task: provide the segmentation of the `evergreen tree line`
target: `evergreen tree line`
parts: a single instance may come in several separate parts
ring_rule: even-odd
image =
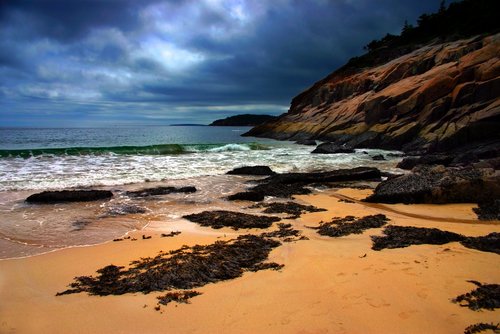
[[[446,40],[454,40],[475,35],[490,33],[495,33],[500,31],[500,0],[465,0],[458,2],[452,2],[447,8],[443,0],[437,13],[427,14],[423,14],[418,18],[416,27],[411,25],[406,21],[400,35],[396,35],[388,34],[381,39],[372,41],[363,48],[369,52],[373,52],[385,48],[390,49],[415,44],[424,43],[436,38],[440,38]]]

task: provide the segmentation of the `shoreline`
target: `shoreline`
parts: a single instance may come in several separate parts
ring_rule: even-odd
[[[282,221],[303,232],[310,240],[285,243],[271,252],[269,260],[286,266],[279,271],[267,270],[245,274],[239,278],[205,285],[196,289],[203,294],[192,299],[190,304],[170,304],[154,311],[157,293],[97,297],[82,293],[55,297],[55,293],[63,291],[76,275],[95,275],[96,269],[110,264],[125,265],[142,257],[153,256],[160,251],[177,249],[183,245],[208,244],[247,233],[260,234],[262,229],[236,230],[225,228],[215,230],[182,220],[164,227],[160,219],[144,229],[127,233],[138,240],[109,241],[98,245],[72,247],[25,258],[0,260],[0,290],[3,297],[0,307],[0,333],[72,333],[79,332],[110,333],[155,332],[168,331],[174,333],[380,333],[421,333],[423,326],[430,333],[456,333],[477,322],[495,322],[500,311],[476,312],[452,303],[451,299],[474,288],[467,280],[473,279],[485,283],[497,283],[500,279],[497,254],[482,252],[466,248],[455,242],[442,245],[421,245],[378,251],[371,250],[370,235],[380,235],[382,229],[372,229],[360,234],[337,238],[321,236],[307,226],[317,226],[319,222],[349,215],[362,216],[384,212],[392,225],[430,227],[476,236],[500,230],[500,222],[477,224],[452,221],[465,218],[474,204],[430,205],[438,221],[408,216],[426,210],[415,205],[404,205],[404,211],[397,211],[398,205],[383,205],[392,211],[355,201],[371,190],[343,189],[326,190],[296,197],[297,202],[322,208],[329,211],[303,214],[301,218]],[[181,230],[181,234],[171,238],[159,238],[160,234],[169,230]],[[353,199],[354,203],[339,202],[341,196]],[[143,240],[143,234],[153,238]]]

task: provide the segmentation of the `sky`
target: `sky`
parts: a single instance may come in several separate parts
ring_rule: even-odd
[[[439,0],[168,0],[0,0],[0,126],[18,127],[74,127],[156,125],[187,123],[206,124],[216,119],[246,113],[278,115],[287,111],[292,98],[345,63],[351,57],[362,54],[364,45],[389,33],[398,34],[405,22],[414,23],[420,14],[434,12],[439,8]]]

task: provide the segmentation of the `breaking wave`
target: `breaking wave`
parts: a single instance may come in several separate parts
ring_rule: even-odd
[[[39,156],[74,156],[97,155],[107,155],[111,154],[118,155],[175,155],[192,153],[209,152],[241,151],[264,150],[270,149],[266,146],[258,143],[231,143],[229,144],[166,144],[142,146],[124,146],[102,147],[81,147],[59,148],[30,149],[10,150],[0,150],[0,157],[5,158],[11,157],[16,158],[27,158]]]

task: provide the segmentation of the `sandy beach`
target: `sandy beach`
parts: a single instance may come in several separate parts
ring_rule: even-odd
[[[500,334],[500,38],[500,0],[350,1],[345,0],[287,1],[211,0],[189,1],[38,0],[0,2],[0,334],[458,334]]]
[[[358,202],[372,190],[331,189],[295,197],[298,202],[328,209],[324,212],[308,213],[297,219],[286,220],[310,239],[285,243],[271,252],[269,260],[285,265],[280,271],[268,270],[246,273],[240,278],[206,285],[197,289],[202,295],[194,297],[189,304],[171,303],[155,311],[158,293],[111,296],[90,296],[84,293],[56,296],[57,292],[63,291],[75,276],[94,275],[97,269],[110,264],[126,266],[130,261],[155,255],[159,252],[177,249],[184,245],[207,244],[248,233],[259,234],[262,230],[255,229],[234,231],[227,228],[217,230],[198,226],[181,219],[173,226],[162,226],[161,222],[152,223],[144,230],[131,233],[138,241],[125,240],[93,246],[66,249],[27,258],[0,261],[0,333],[271,333],[461,333],[469,325],[481,322],[498,322],[500,311],[474,311],[451,302],[452,299],[476,288],[466,280],[474,280],[484,283],[495,283],[500,280],[499,255],[467,248],[456,242],[440,245],[419,245],[396,249],[372,250],[370,236],[381,234],[382,229],[370,229],[361,234],[335,238],[321,236],[307,226],[318,226],[318,222],[351,215],[359,217],[379,213],[385,214],[393,225],[437,228],[470,236],[478,236],[500,231],[500,222],[480,222],[472,211],[474,204],[426,205],[382,205]],[[160,234],[176,229],[183,233],[174,237],[160,239]],[[151,239],[142,239],[142,235],[151,236]],[[342,199],[354,200],[349,203]]]

